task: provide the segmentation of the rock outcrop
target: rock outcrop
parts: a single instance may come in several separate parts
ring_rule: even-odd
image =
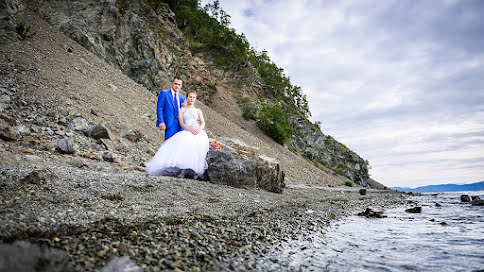
[[[368,168],[368,162],[364,160],[354,152],[328,135],[325,135],[312,124],[308,121],[300,117],[296,117],[290,120],[295,132],[295,136],[290,141],[290,147],[297,153],[305,157],[311,161],[317,166],[323,169],[329,169],[335,174],[341,175],[364,187],[369,185],[367,181],[369,179]]]
[[[234,139],[226,138],[218,139],[222,144],[222,148],[218,149],[210,150],[207,156],[208,167],[207,172],[208,178],[212,183],[219,184],[224,184],[235,187],[248,188],[258,188],[277,193],[281,193],[285,186],[284,179],[284,174],[279,163],[273,159],[264,156],[259,153],[257,148],[249,146],[242,142]]]

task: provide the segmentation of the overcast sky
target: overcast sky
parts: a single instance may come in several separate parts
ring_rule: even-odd
[[[388,186],[404,186],[413,187],[434,184],[457,183],[470,183],[484,180],[484,0],[425,0],[364,0],[344,1],[264,0],[220,0],[221,7],[231,16],[231,26],[239,33],[244,33],[252,46],[259,51],[265,48],[273,61],[290,77],[293,84],[301,86],[308,99],[313,121],[321,121],[324,134],[331,135],[371,163],[370,176]]]

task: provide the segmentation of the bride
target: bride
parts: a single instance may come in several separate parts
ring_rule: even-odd
[[[187,105],[180,110],[178,119],[183,130],[179,132],[164,142],[155,155],[146,167],[146,172],[155,175],[166,175],[173,176],[180,173],[179,177],[184,177],[185,173],[190,169],[196,173],[195,179],[202,176],[207,168],[206,157],[209,147],[209,142],[207,134],[204,130],[205,124],[201,110],[194,107],[194,104],[197,98],[197,93],[194,91],[188,91],[186,98]]]

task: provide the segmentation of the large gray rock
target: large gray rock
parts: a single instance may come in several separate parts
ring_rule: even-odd
[[[273,159],[260,155],[257,148],[249,146],[242,142],[234,139],[226,138],[219,139],[222,144],[222,149],[209,150],[207,157],[208,167],[207,174],[210,182],[218,184],[224,184],[235,187],[248,188],[258,188],[277,193],[281,193],[285,186],[284,179],[284,174],[279,163]]]
[[[57,249],[44,247],[25,241],[16,241],[12,244],[0,244],[0,271],[14,271],[18,272],[45,271],[53,272],[58,271],[74,271],[69,263],[69,257],[64,251]]]
[[[104,126],[97,124],[98,125],[94,125],[89,128],[86,136],[96,139],[111,139],[110,135],[108,131]]]
[[[468,195],[464,195],[466,194],[460,196],[461,202],[471,202],[472,200],[470,196]]]
[[[472,200],[471,204],[473,205],[471,206],[484,206],[484,200],[480,199],[476,199]]]
[[[110,133],[109,133],[108,129],[101,125],[97,124],[93,124],[81,117],[77,117],[71,121],[68,125],[69,129],[81,132],[86,136],[96,139],[111,139]]]
[[[62,153],[68,154],[72,154],[76,153],[76,148],[73,141],[69,138],[65,139],[60,139],[57,141],[56,150]]]
[[[0,119],[0,139],[4,140],[5,141],[15,141],[17,138],[17,136],[11,133],[11,129],[9,124],[5,121],[2,119]]]
[[[82,133],[87,134],[89,130],[90,126],[89,122],[83,118],[81,117],[77,117],[70,122],[69,121],[68,127],[69,129],[82,132]]]

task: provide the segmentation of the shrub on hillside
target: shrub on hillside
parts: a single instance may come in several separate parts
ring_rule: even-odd
[[[249,120],[257,120],[258,116],[257,108],[252,104],[247,104],[243,106],[243,110],[242,112],[244,119]]]
[[[16,26],[15,29],[20,39],[24,40],[34,35],[35,35],[35,33],[31,31],[31,27],[22,21],[18,21]]]
[[[294,131],[289,122],[287,118],[286,114],[279,104],[275,103],[271,104],[265,102],[262,106],[257,122],[257,126],[278,143],[283,144],[294,135]]]
[[[346,181],[345,184],[345,186],[352,187],[354,187],[354,183],[350,181]]]

